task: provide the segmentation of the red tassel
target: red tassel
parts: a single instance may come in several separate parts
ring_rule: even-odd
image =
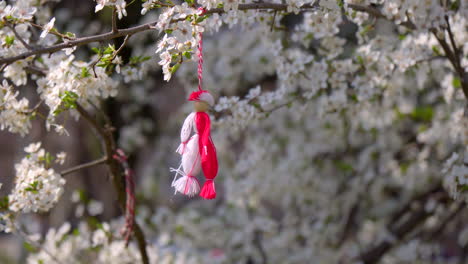
[[[208,180],[206,181],[205,181],[204,185],[200,193],[200,196],[205,199],[212,199],[216,198],[216,194],[214,182],[213,180]]]

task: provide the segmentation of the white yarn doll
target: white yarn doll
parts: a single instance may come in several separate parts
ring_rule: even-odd
[[[210,106],[214,106],[214,100],[211,94],[205,90],[201,90],[192,93],[188,100],[195,101],[195,112],[192,112],[184,121],[181,131],[181,143],[175,152],[182,155],[182,162],[178,169],[171,168],[171,172],[177,172],[171,186],[175,188],[175,193],[179,192],[190,197],[192,197],[200,191],[200,186],[196,176],[203,170],[206,180],[204,185],[201,191],[200,196],[206,199],[214,199],[216,196],[214,182],[218,169],[216,150],[210,135],[210,118],[206,112]],[[178,174],[183,176],[177,180]],[[192,131],[195,133],[191,137]]]

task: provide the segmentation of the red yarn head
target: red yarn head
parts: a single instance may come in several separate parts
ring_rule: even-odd
[[[196,91],[191,93],[188,99],[190,101],[203,101],[207,103],[211,106],[215,105],[214,104],[214,99],[213,97],[208,91],[204,90],[199,90],[201,91]]]

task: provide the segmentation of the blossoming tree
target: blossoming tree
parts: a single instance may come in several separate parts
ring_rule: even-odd
[[[65,162],[66,153],[51,154],[38,141],[25,146],[25,157],[15,165],[14,185],[7,196],[0,198],[0,230],[23,238],[33,250],[27,257],[27,263],[407,263],[466,263],[468,259],[468,146],[468,2],[461,0],[290,0],[282,1],[224,0],[146,1],[96,0],[92,11],[103,17],[91,21],[77,17],[75,23],[69,22],[70,10],[57,6],[58,0],[1,0],[0,5],[0,129],[27,138],[35,122],[57,137],[70,137],[68,130],[78,124],[67,117],[87,122],[100,143],[101,158],[60,171],[55,166]],[[219,162],[219,195],[214,201],[184,200],[183,206],[171,206],[169,167],[176,164],[177,131],[190,107],[157,109],[154,102],[172,102],[194,90],[197,80],[197,51],[201,34],[204,38],[204,88],[218,96],[211,113],[213,120],[212,137],[217,146]],[[104,222],[86,218],[51,229],[43,236],[34,234],[27,226],[22,214],[47,212],[55,206],[63,194],[67,175],[100,164],[107,167],[122,217]],[[157,120],[144,114],[149,105],[165,115]],[[121,111],[110,116],[105,104],[116,101]],[[161,86],[160,78],[178,87],[151,89]],[[124,25],[123,20],[131,18],[134,25]],[[122,149],[135,159],[129,162]]]

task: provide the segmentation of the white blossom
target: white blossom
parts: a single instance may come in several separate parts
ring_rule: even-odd
[[[30,116],[29,109],[29,101],[25,98],[18,100],[17,98],[20,92],[15,92],[5,79],[0,86],[0,130],[8,129],[11,133],[18,133],[23,136],[27,134],[31,128]]]
[[[28,154],[21,162],[15,165],[16,175],[14,188],[12,192],[9,196],[9,209],[16,212],[20,211],[25,213],[32,212],[44,212],[50,210],[57,202],[62,194],[65,181],[60,175],[51,168],[48,168],[50,156],[46,153],[44,149],[40,148],[40,143],[28,145],[25,150]]]
[[[53,17],[43,28],[43,30],[40,36],[40,38],[45,38],[49,32],[53,29],[55,21],[55,17]]]

